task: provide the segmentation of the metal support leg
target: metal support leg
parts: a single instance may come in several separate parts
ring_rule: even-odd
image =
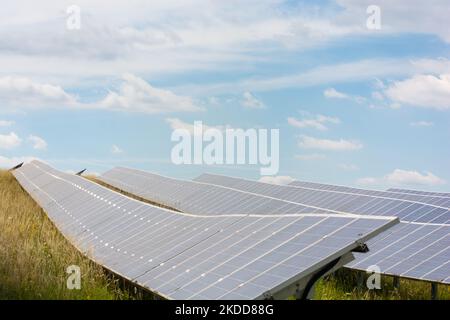
[[[357,287],[360,291],[364,289],[365,285],[365,273],[363,272],[358,271],[357,274]]]
[[[438,296],[438,287],[437,283],[431,283],[431,299],[433,300],[437,300]]]
[[[393,277],[393,287],[397,290],[399,290],[400,286],[400,278],[398,276],[394,276],[396,277]]]

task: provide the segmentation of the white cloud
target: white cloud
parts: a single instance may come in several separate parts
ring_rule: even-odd
[[[360,168],[356,165],[352,164],[348,164],[342,163],[344,164],[339,164],[339,168],[345,171],[358,171],[359,169]]]
[[[376,79],[380,77],[401,76],[411,76],[418,73],[430,72],[429,68],[434,69],[431,63],[422,63],[422,60],[390,59],[368,59],[364,60],[317,66],[305,71],[285,75],[262,78],[252,78],[229,82],[224,82],[209,84],[177,86],[177,91],[188,94],[199,95],[205,95],[229,93],[245,90],[262,91],[266,91],[289,88],[301,88],[341,83],[345,83]],[[363,102],[365,98],[356,96],[359,103]]]
[[[0,15],[0,70],[5,73],[13,72],[35,74],[78,83],[82,77],[106,77],[119,73],[128,72],[157,76],[180,71],[242,68],[241,62],[253,63],[262,59],[269,61],[278,59],[275,49],[303,49],[326,44],[344,37],[357,35],[374,36],[403,33],[425,33],[439,36],[446,41],[450,41],[450,31],[446,28],[448,17],[448,4],[443,0],[434,0],[432,5],[422,1],[377,1],[382,10],[382,29],[375,32],[366,28],[364,21],[367,16],[366,10],[371,1],[338,0],[338,5],[332,3],[318,6],[307,3],[287,5],[282,1],[265,0],[240,2],[230,1],[206,1],[197,0],[179,1],[137,0],[129,2],[115,1],[108,2],[80,0],[76,3],[83,8],[82,31],[74,34],[64,28],[66,17],[64,8],[71,3],[64,1],[56,7],[51,0],[41,0],[38,8],[26,4],[30,1],[15,1],[3,5]]]
[[[382,93],[378,91],[373,91],[371,95],[373,99],[380,101],[383,101],[384,99],[384,97]]]
[[[18,157],[5,157],[0,155],[0,168],[5,168],[9,169],[23,162],[25,163],[29,162],[33,160],[37,160],[44,161],[32,156]]]
[[[356,181],[356,183],[360,185],[364,185],[368,186],[377,184],[379,180],[377,178],[371,177],[364,177],[366,178],[361,178]]]
[[[111,149],[111,153],[116,154],[124,153],[123,152],[123,150],[119,147],[116,145],[112,145]]]
[[[15,123],[14,121],[0,120],[0,127],[6,127],[11,126]]]
[[[34,135],[30,135],[28,138],[29,141],[33,143],[33,148],[37,150],[45,150],[47,147],[47,142],[43,139],[40,137]]]
[[[262,176],[258,181],[260,182],[273,184],[280,185],[287,185],[295,180],[295,179],[289,176]]]
[[[22,109],[25,108],[36,108],[52,106],[53,107],[64,107],[68,105],[73,105],[76,101],[74,97],[67,93],[59,86],[52,85],[47,83],[38,83],[27,77],[13,76],[0,77],[0,102],[5,106],[11,106]]]
[[[328,130],[327,126],[324,124],[328,123],[339,124],[340,122],[339,118],[326,116],[322,115],[319,114],[313,118],[307,119],[303,119],[299,120],[293,117],[288,117],[287,122],[292,126],[299,128],[312,128],[323,131]]]
[[[181,2],[173,1],[150,1],[138,0],[127,3],[113,1],[106,4],[101,1],[78,1],[77,5],[83,8],[81,32],[74,34],[64,28],[66,21],[64,9],[69,3],[56,6],[49,1],[40,1],[40,8],[32,8],[21,1],[3,6],[0,19],[0,70],[7,72],[5,67],[16,72],[45,72],[70,79],[89,76],[110,76],[113,69],[118,73],[128,72],[158,75],[189,70],[200,70],[225,69],[241,67],[238,62],[252,62],[274,54],[271,49],[312,47],[331,39],[365,29],[338,23],[316,15],[313,19],[309,13],[315,14],[315,7],[303,6],[300,10],[291,6],[288,10],[277,1],[267,0],[239,2],[190,0]],[[15,60],[14,68],[10,63]],[[265,50],[261,50],[262,43]]]
[[[104,98],[99,101],[90,103],[85,103],[78,101],[76,97],[68,94],[62,87],[46,83],[39,83],[29,78],[12,76],[4,77],[0,77],[0,102],[10,109],[20,110],[24,109],[61,108],[98,109],[131,112],[138,112],[154,114],[158,113],[181,112],[191,112],[204,110],[198,107],[190,97],[177,95],[171,91],[154,87],[141,78],[131,74],[124,74],[120,88],[118,92],[110,91]]]
[[[444,180],[434,175],[433,173],[429,172],[422,174],[416,171],[408,171],[399,169],[395,169],[394,171],[386,176],[386,180],[390,183],[394,185],[431,185],[429,186],[445,184]]]
[[[357,103],[361,104],[362,103],[366,100],[364,97],[354,95],[350,95],[336,90],[337,89],[331,88],[325,89],[323,93],[326,98],[330,98],[343,99],[354,101]]]
[[[247,91],[243,93],[243,96],[241,101],[241,105],[247,108],[254,109],[261,109],[265,107],[266,106],[251,93],[252,92]]]
[[[186,130],[192,135],[194,135],[195,129],[194,131],[195,127],[194,123],[188,123],[181,120],[177,118],[166,118],[166,121],[170,126],[172,130],[182,129]],[[222,131],[223,131],[232,127],[230,125],[226,125],[210,126],[202,122],[202,131],[204,132],[209,129],[216,129]],[[200,129],[200,126],[197,128]]]
[[[141,112],[153,114],[156,113],[183,112],[190,112],[202,110],[193,101],[190,97],[177,95],[170,91],[153,87],[148,83],[142,79],[132,74],[126,74],[122,76],[124,81],[121,86],[119,92],[111,92],[99,103],[102,107],[115,110]]]
[[[429,121],[417,121],[413,122],[410,122],[410,126],[417,127],[429,127],[434,126],[434,123]]]
[[[442,185],[447,182],[443,179],[438,177],[430,172],[421,173],[417,171],[411,171],[399,169],[395,169],[393,172],[388,174],[383,177],[379,178],[369,177],[358,179],[357,182],[358,184],[367,185],[379,185],[384,184],[394,186],[433,186]]]
[[[3,149],[11,149],[20,145],[22,140],[13,132],[9,132],[11,133],[4,135],[0,134],[0,148]]]
[[[319,160],[325,159],[326,158],[325,155],[321,154],[313,153],[315,154],[311,154],[295,155],[295,157],[296,159],[304,161]]]
[[[334,151],[340,151],[357,150],[362,148],[364,146],[360,142],[356,141],[352,141],[341,139],[337,140],[321,139],[303,135],[300,137],[298,145],[302,148],[309,149],[314,149]]]
[[[450,73],[438,76],[430,75],[416,75],[411,78],[401,81],[397,81],[388,87],[385,92],[388,97],[397,103],[405,104],[420,107],[437,109],[439,110],[450,109]]]
[[[344,99],[348,98],[348,95],[338,91],[336,89],[332,88],[327,88],[329,89],[324,90],[324,96],[327,98],[333,98]]]

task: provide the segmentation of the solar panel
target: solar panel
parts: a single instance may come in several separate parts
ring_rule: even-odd
[[[245,214],[267,214],[310,213],[329,213],[333,211],[322,210],[309,206],[304,206],[300,204],[274,198],[214,185],[197,182],[175,179],[155,174],[134,169],[118,167],[110,170],[104,173],[98,177],[99,180],[121,190],[184,212],[199,214],[234,214],[238,213]]]
[[[420,195],[429,196],[434,196],[450,198],[450,193],[435,192],[431,192],[414,190],[404,189],[391,188],[386,191],[388,191],[401,193],[408,194]]]
[[[434,205],[447,208],[450,208],[450,197],[435,196],[419,194],[412,194],[404,193],[393,191],[387,191],[369,190],[357,188],[342,186],[338,186],[334,185],[300,181],[294,181],[289,184],[289,186],[301,187],[316,190],[333,191],[365,195],[374,196],[384,198],[388,198],[413,201],[418,203],[422,203]]]
[[[381,269],[384,274],[399,276],[428,281],[445,283],[450,284],[450,225],[416,224],[402,222],[389,230],[368,241],[371,250],[368,254],[363,256],[355,252],[356,259],[348,264],[347,266],[354,269],[367,270],[371,265],[376,265]]]
[[[249,214],[221,215],[201,215],[187,214],[161,208],[132,199],[78,176],[60,172],[38,161],[34,161],[14,171],[14,175],[23,187],[47,213],[49,217],[66,238],[81,251],[100,264],[125,278],[166,298],[173,299],[255,299],[284,297],[288,293],[294,293],[298,285],[301,292],[315,275],[346,262],[352,258],[351,251],[360,247],[362,243],[397,223],[392,217],[345,216],[334,214],[256,215]]]
[[[443,224],[450,222],[450,210],[445,206],[434,205],[410,200],[398,199],[390,197],[384,197],[331,190],[321,190],[295,186],[283,186],[264,183],[243,179],[219,175],[204,174],[194,180],[200,182],[208,183],[233,188],[238,190],[250,192],[305,205],[330,210],[337,212],[371,215],[377,215],[396,216],[405,221],[415,222],[438,223]]]
[[[355,261],[346,265],[352,268],[364,270],[374,264],[380,267],[382,273],[430,281],[450,283],[450,256],[449,247],[450,227],[449,223],[450,219],[448,208],[407,200],[403,200],[353,193],[347,187],[346,192],[338,191],[341,187],[330,189],[325,186],[321,186],[322,190],[312,188],[310,183],[309,188],[297,186],[279,186],[236,178],[217,175],[205,174],[194,180],[235,188],[241,190],[253,190],[253,192],[289,200],[294,202],[299,201],[306,205],[310,204],[324,209],[343,210],[350,212],[360,212],[366,214],[390,214],[398,216],[402,221],[399,225],[379,235],[368,242],[372,250],[362,258],[357,255]]]

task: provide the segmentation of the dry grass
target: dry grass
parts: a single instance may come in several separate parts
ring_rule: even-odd
[[[127,293],[119,289],[118,282],[105,274],[101,267],[93,263],[76,250],[59,232],[50,221],[42,210],[20,186],[10,172],[0,170],[0,299],[121,299],[130,297]],[[81,290],[69,290],[66,285],[67,277],[66,268],[71,265],[78,265],[81,270]]]

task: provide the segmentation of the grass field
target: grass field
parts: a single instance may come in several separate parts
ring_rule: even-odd
[[[10,172],[0,170],[0,299],[134,299],[139,297],[132,292],[119,286],[119,281],[110,275],[106,274],[102,268],[89,260],[76,250],[59,232],[49,220],[46,215],[19,185]],[[357,272],[349,270],[341,270],[333,275],[321,280],[316,287],[315,299],[430,299],[430,284],[421,282],[401,279],[400,290],[394,289],[391,277],[382,277],[382,290],[369,290],[359,289]],[[80,267],[82,277],[81,290],[69,290],[66,285],[67,277],[66,268],[71,265],[76,265]],[[450,299],[450,286],[439,286],[439,299]]]
[[[76,250],[59,232],[49,220],[46,215],[21,187],[10,173],[5,171],[0,171],[0,299],[126,299],[130,296],[125,292],[119,289],[118,282],[113,280],[106,275],[101,267],[91,262]],[[76,265],[80,267],[81,273],[81,290],[69,290],[66,285],[67,277],[66,268],[71,265]]]

